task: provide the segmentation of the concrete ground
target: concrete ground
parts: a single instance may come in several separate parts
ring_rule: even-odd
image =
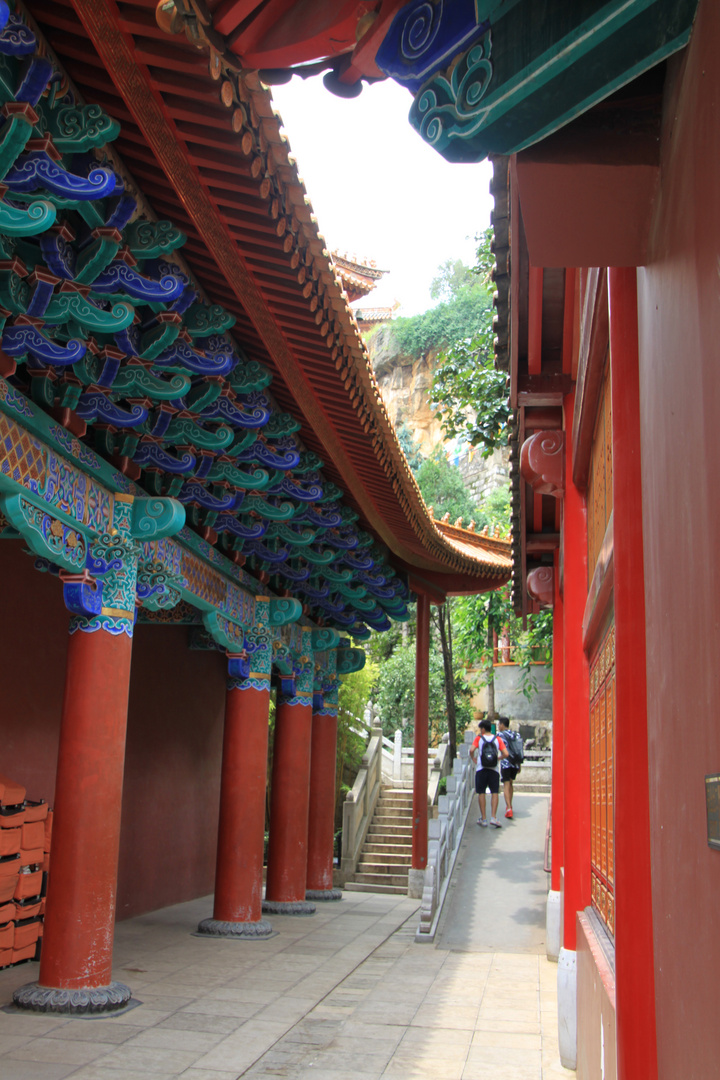
[[[235,1080],[241,1076],[262,1080],[350,1080],[485,1080],[493,1071],[505,1080],[556,1080],[571,1075],[559,1065],[556,1038],[556,967],[545,960],[542,933],[545,888],[541,862],[547,800],[540,796],[517,796],[517,820],[492,833],[473,824],[478,815],[472,810],[436,946],[414,943],[418,902],[403,897],[349,892],[340,902],[321,905],[313,918],[273,917],[276,936],[263,942],[214,941],[191,936],[198,921],[212,911],[209,897],[117,924],[114,977],[129,984],[141,1004],[112,1019],[66,1019],[0,1011],[0,1078],[9,1080]],[[37,977],[37,963],[0,970],[0,1002],[8,1002],[14,988]],[[516,937],[507,941],[512,911],[518,916]]]

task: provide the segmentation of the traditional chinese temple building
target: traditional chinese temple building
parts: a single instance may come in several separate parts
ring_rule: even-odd
[[[337,251],[332,251],[331,257],[334,268],[350,303],[354,302],[366,296],[375,288],[386,272],[378,269],[373,260],[365,260],[359,261],[355,255],[351,256],[346,253],[342,254]]]
[[[315,903],[338,898],[331,879],[338,677],[363,665],[362,640],[406,617],[411,598],[418,601],[418,749],[426,751],[429,606],[449,593],[491,590],[509,579],[510,559],[479,536],[459,544],[435,526],[396,441],[339,275],[318,228],[266,88],[256,75],[156,21],[155,3],[37,2],[0,4],[0,573],[2,581],[0,859],[3,964],[24,957],[9,928],[30,887],[48,862],[42,799],[54,808],[40,979],[14,994],[19,1007],[72,1012],[117,1010],[127,1004],[131,989],[111,981],[113,920],[215,891],[214,910],[200,926],[200,934],[260,937],[270,933],[273,912],[309,914]],[[419,752],[413,872],[422,881],[427,854],[427,755]],[[261,899],[270,692],[277,694],[266,898]]]
[[[297,64],[324,69],[327,88],[351,96],[372,78],[393,77],[411,91],[410,123],[452,162],[494,157],[498,364],[508,372],[513,413],[515,601],[520,612],[551,604],[555,613],[552,878],[548,912],[548,948],[559,957],[559,1026],[563,1062],[584,1078],[704,1079],[717,1074],[720,1044],[716,1013],[716,975],[720,962],[715,901],[720,887],[720,728],[715,717],[720,693],[720,590],[715,558],[720,524],[720,500],[712,477],[720,457],[718,341],[720,337],[718,276],[720,156],[720,9],[714,0],[588,0],[578,2],[382,3],[336,7],[335,19],[320,1],[293,37],[291,6],[276,0],[266,5],[219,4],[214,27],[231,53],[281,79]],[[288,11],[269,33],[270,12]]]

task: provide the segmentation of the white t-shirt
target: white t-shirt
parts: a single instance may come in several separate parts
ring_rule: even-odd
[[[500,768],[501,752],[507,749],[502,739],[497,735],[487,735],[483,733],[482,736],[477,735],[473,743],[472,749],[477,751],[476,762],[476,772],[483,768],[487,768],[493,771],[500,772]],[[498,760],[496,765],[492,767],[483,766],[481,760],[482,750],[481,743],[481,739],[488,743],[496,741],[498,746]]]

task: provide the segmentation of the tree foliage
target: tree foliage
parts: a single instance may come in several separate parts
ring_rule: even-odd
[[[402,730],[404,746],[411,744],[413,739],[413,722],[415,702],[415,642],[398,645],[388,659],[381,666],[374,702],[380,716],[384,735],[393,739],[396,730]],[[443,659],[440,650],[431,647],[429,669],[429,717],[431,732],[431,743],[436,744],[447,729],[447,718],[445,702]],[[472,710],[469,703],[470,692],[460,675],[456,673],[455,682],[456,709],[459,721],[465,725],[472,723]]]
[[[432,455],[424,460],[417,472],[416,477],[425,503],[433,508],[435,517],[438,521],[448,512],[452,523],[462,516],[466,524],[474,520],[480,529],[487,523],[487,518],[467,490],[460,470],[449,461],[441,447],[436,447]]]
[[[432,350],[440,350],[455,341],[473,337],[488,319],[492,322],[492,301],[478,277],[472,276],[468,284],[447,300],[419,315],[394,319],[392,326],[392,333],[398,352],[410,356],[419,357]]]
[[[477,307],[478,323],[472,331],[448,336],[444,350],[435,369],[432,390],[432,399],[447,438],[461,438],[472,446],[480,446],[485,457],[497,447],[507,444],[509,410],[507,376],[495,370],[493,350],[494,331],[490,273],[494,260],[490,249],[491,229],[480,236],[472,288],[461,289],[461,295],[472,298]]]

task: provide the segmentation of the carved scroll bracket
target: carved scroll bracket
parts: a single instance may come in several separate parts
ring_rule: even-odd
[[[550,566],[542,566],[534,569],[527,575],[527,590],[530,597],[544,607],[552,607],[554,599],[554,568]]]
[[[537,493],[550,495],[556,498],[562,498],[564,491],[564,433],[560,431],[541,431],[527,439],[521,448],[520,471],[523,478]]]

